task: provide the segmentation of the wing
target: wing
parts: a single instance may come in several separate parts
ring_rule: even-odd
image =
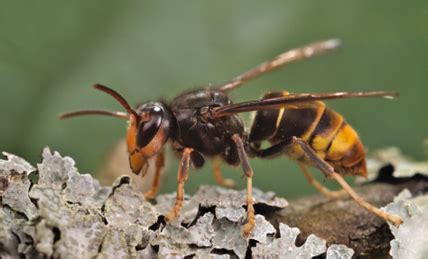
[[[212,109],[210,117],[217,118],[237,113],[247,112],[260,110],[279,109],[285,107],[289,107],[293,108],[297,104],[310,103],[310,102],[334,99],[370,97],[380,97],[389,99],[393,99],[399,95],[398,92],[388,91],[374,91],[370,92],[345,92],[323,93],[309,93],[289,94],[285,96],[262,99],[244,102],[217,107]]]
[[[302,47],[289,50],[270,60],[265,62],[250,70],[238,76],[229,82],[225,84],[218,87],[221,91],[230,91],[247,82],[263,74],[271,71],[281,66],[318,55],[337,48],[340,46],[340,41],[336,39],[331,39],[329,40],[312,43]]]

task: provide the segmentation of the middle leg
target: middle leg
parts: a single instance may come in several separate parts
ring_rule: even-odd
[[[231,179],[227,178],[223,178],[220,166],[220,162],[218,159],[214,159],[212,162],[212,167],[215,181],[221,186],[228,188],[234,188],[235,186],[235,182]]]
[[[248,158],[241,138],[238,134],[234,134],[232,138],[236,145],[238,153],[242,168],[247,178],[247,222],[243,228],[243,235],[247,237],[250,235],[255,226],[255,211],[253,206],[252,185],[252,181],[253,171],[249,163]]]
[[[182,153],[182,157],[180,163],[177,176],[178,185],[177,188],[177,192],[176,201],[174,206],[169,213],[165,216],[166,220],[166,221],[170,222],[172,221],[179,216],[183,202],[184,198],[184,184],[188,177],[188,172],[190,161],[190,154],[193,150],[190,148],[185,148]]]

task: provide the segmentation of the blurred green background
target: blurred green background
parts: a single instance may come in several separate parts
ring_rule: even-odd
[[[428,1],[405,2],[396,0],[308,1],[195,1],[2,1],[0,12],[0,149],[20,155],[33,163],[39,162],[41,149],[46,145],[74,158],[81,172],[95,172],[101,165],[107,151],[125,132],[125,121],[106,117],[87,117],[66,121],[56,120],[60,112],[84,108],[122,109],[112,98],[91,89],[91,85],[96,82],[108,85],[119,91],[132,103],[153,100],[160,98],[171,99],[177,94],[192,87],[213,83],[222,83],[257,64],[285,50],[310,42],[334,37],[343,40],[343,48],[331,54],[291,65],[252,82],[231,95],[237,101],[256,99],[268,90],[288,90],[292,92],[352,91],[369,90],[399,90],[402,96],[396,101],[369,99],[330,101],[329,105],[344,115],[357,130],[368,150],[394,145],[399,147],[407,154],[417,158],[423,158],[421,143],[428,134],[427,108],[424,104],[428,93],[426,84],[428,73]],[[270,161],[258,160],[251,161],[255,171],[255,186],[289,197],[315,192],[307,183],[295,164],[285,158]],[[202,171],[192,171],[187,190],[193,192],[202,183],[214,183],[210,168],[206,166]],[[178,161],[169,153],[168,179],[162,191],[174,191]],[[241,170],[225,167],[224,175],[234,178],[244,187]]]

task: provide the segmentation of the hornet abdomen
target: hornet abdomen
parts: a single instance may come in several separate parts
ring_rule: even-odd
[[[271,110],[263,110],[257,111],[252,125],[249,137],[250,144],[254,146],[259,146],[261,142],[266,140],[272,144],[276,144],[291,138],[296,137],[303,139],[317,152],[318,156],[334,167],[335,171],[343,175],[349,174],[356,175],[367,176],[365,156],[364,148],[356,132],[349,124],[345,122],[342,116],[333,110],[329,108],[321,101],[306,103],[299,103],[286,108]],[[310,164],[309,160],[305,157],[304,152],[298,144],[288,148],[283,152],[291,158]],[[286,92],[275,92],[266,94],[263,98],[283,96],[289,94]]]

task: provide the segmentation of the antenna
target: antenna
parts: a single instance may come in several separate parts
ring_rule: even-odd
[[[92,86],[96,89],[106,93],[110,95],[114,98],[126,109],[129,114],[134,116],[136,120],[137,119],[140,118],[139,117],[135,110],[133,110],[129,104],[125,99],[125,98],[120,95],[119,93],[112,89],[100,84],[95,84]]]
[[[136,111],[132,109],[128,102],[119,93],[112,89],[100,84],[95,84],[92,86],[96,89],[108,94],[114,98],[126,109],[127,113],[115,111],[111,111],[99,109],[91,109],[75,111],[64,113],[59,116],[59,119],[64,119],[73,117],[77,116],[88,115],[105,115],[110,116],[127,119],[128,121],[133,116],[136,120],[140,118],[139,117]]]
[[[82,110],[64,113],[59,116],[59,119],[64,119],[73,117],[77,116],[88,115],[104,115],[122,118],[129,120],[130,116],[129,114],[121,112],[117,112],[104,110],[89,109],[87,110]]]

